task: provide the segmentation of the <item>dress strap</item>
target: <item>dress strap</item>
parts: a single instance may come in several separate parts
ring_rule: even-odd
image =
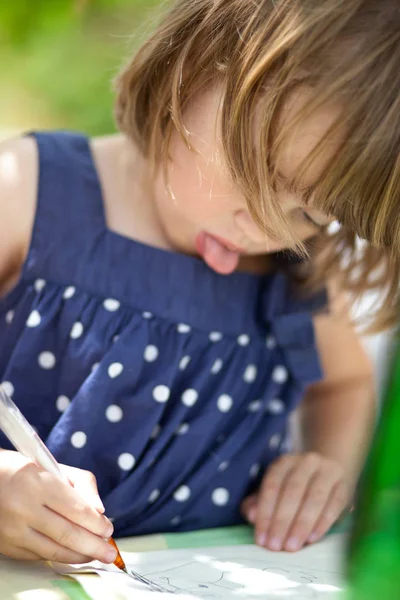
[[[271,323],[271,330],[286,359],[291,373],[296,380],[306,385],[320,380],[323,374],[316,345],[312,315],[309,313],[293,313],[276,317]]]
[[[61,131],[53,132],[33,132],[29,134],[35,139],[38,150],[38,185],[36,213],[29,252],[23,273],[23,278],[47,277],[61,283],[67,282],[73,279],[81,258],[93,249],[93,241],[104,228],[104,211],[100,184],[93,160],[88,139],[83,135]],[[70,243],[72,235],[74,243]]]
[[[323,374],[315,338],[313,319],[313,315],[326,307],[327,301],[327,295],[325,290],[313,295],[303,296],[294,289],[289,276],[282,272],[276,274],[275,283],[272,289],[265,288],[263,296],[263,317],[269,330],[283,353],[293,377],[301,384],[306,385],[320,380]]]

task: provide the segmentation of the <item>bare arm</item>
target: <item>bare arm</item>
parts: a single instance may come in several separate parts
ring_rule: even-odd
[[[315,318],[315,328],[317,343],[324,372],[323,380],[309,388],[300,411],[300,420],[303,430],[304,448],[302,453],[282,455],[267,469],[258,493],[247,498],[243,505],[243,512],[250,522],[254,523],[257,543],[272,550],[297,550],[305,544],[317,541],[327,532],[351,501],[364,458],[375,415],[372,369],[347,315],[342,297],[331,293],[330,313]]]
[[[364,462],[365,456],[375,419],[376,407],[372,367],[366,355],[343,306],[342,301],[340,310],[335,309],[336,302],[332,302],[332,309],[329,315],[318,316],[315,320],[315,328],[317,343],[324,372],[324,380],[310,387],[300,410],[300,415],[305,451],[314,452],[338,462],[343,467],[345,476],[351,487],[355,486]]]
[[[17,138],[0,144],[0,295],[3,295],[12,288],[18,278],[28,250],[35,211],[37,191],[37,151],[35,141],[30,138]]]
[[[17,452],[0,449],[0,553],[19,559],[33,560],[42,559],[66,562],[82,562],[94,557],[107,562],[115,560],[115,550],[104,540],[112,534],[113,526],[103,514],[104,510],[99,497],[95,478],[91,473],[63,466],[74,486],[69,486],[43,471]],[[5,142],[0,145],[0,295],[4,294],[13,287],[19,276],[28,251],[35,211],[37,192],[37,151],[35,142],[30,137]]]

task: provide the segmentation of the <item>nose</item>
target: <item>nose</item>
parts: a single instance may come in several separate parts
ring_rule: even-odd
[[[248,239],[255,244],[261,245],[265,245],[267,238],[266,234],[256,223],[253,219],[248,211],[242,209],[235,212],[235,220],[236,224],[241,231],[245,236]]]

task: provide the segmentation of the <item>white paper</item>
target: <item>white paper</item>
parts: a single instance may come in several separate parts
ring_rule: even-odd
[[[126,566],[164,588],[166,592],[161,594],[117,571],[115,567],[107,567],[98,563],[90,563],[89,567],[101,577],[101,587],[98,579],[81,574],[88,571],[88,566],[67,567],[94,600],[100,597],[94,588],[98,588],[105,597],[121,600],[156,600],[157,596],[206,599],[211,600],[271,599],[284,598],[299,600],[311,600],[318,599],[333,600],[343,588],[343,572],[342,563],[346,538],[342,535],[332,535],[321,542],[296,553],[272,553],[251,545],[196,549],[188,549],[138,553],[122,553]]]

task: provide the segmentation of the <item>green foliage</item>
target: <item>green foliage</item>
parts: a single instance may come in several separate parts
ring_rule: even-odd
[[[41,125],[70,128],[84,131],[90,134],[101,134],[113,131],[111,82],[121,63],[136,47],[158,13],[157,8],[161,0],[16,0],[0,2],[0,35],[2,87],[5,91],[6,103],[1,104],[1,118],[0,127],[17,126],[37,126]]]

